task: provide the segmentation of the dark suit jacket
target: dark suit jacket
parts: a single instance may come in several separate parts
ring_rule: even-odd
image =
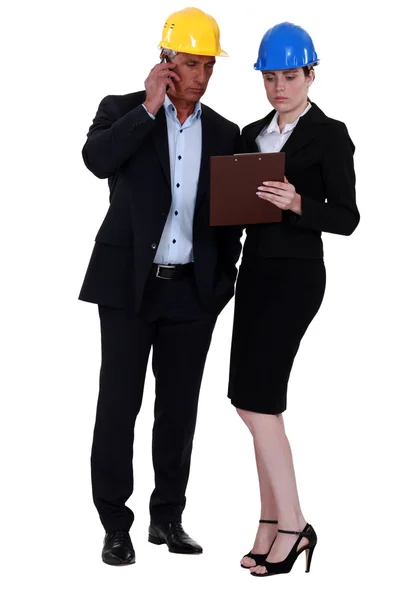
[[[312,107],[299,121],[282,150],[286,155],[286,164],[285,173],[288,181],[294,185],[302,200],[302,215],[298,216],[290,210],[284,211],[282,223],[248,226],[244,252],[244,256],[321,258],[323,254],[321,231],[345,235],[350,235],[358,225],[360,217],[356,204],[355,193],[355,177],[353,159],[355,147],[349,136],[345,124],[328,117],[312,102]],[[272,111],[264,118],[245,127],[242,133],[243,152],[259,152],[255,141],[260,132],[269,124],[276,112]]]
[[[96,236],[94,248],[79,297],[82,300],[115,307],[133,306],[139,309],[144,289],[171,205],[171,185],[166,117],[163,106],[153,121],[144,109],[145,91],[119,96],[107,96],[101,101],[82,152],[86,167],[99,178],[107,178],[110,190],[110,207]],[[195,276],[200,298],[205,307],[214,312],[219,312],[233,295],[237,261],[240,253],[240,228],[225,227],[217,228],[209,226],[209,160],[211,155],[230,155],[240,150],[240,132],[237,125],[227,120],[206,106],[202,104],[202,155],[193,227],[193,243]]]

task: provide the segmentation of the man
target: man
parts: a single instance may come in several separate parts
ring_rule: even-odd
[[[114,565],[135,563],[135,555],[129,533],[134,516],[125,503],[133,492],[132,456],[135,421],[140,408],[149,353],[153,347],[153,370],[156,381],[155,418],[153,432],[153,462],[155,474],[155,488],[150,500],[149,542],[166,545],[172,553],[201,554],[202,548],[186,534],[181,525],[196,420],[198,397],[205,361],[217,315],[233,295],[237,261],[240,251],[240,230],[232,228],[213,228],[209,226],[209,156],[233,154],[239,149],[239,127],[200,103],[212,74],[216,56],[226,55],[220,49],[218,26],[213,18],[197,9],[187,8],[170,16],[165,24],[160,45],[162,61],[152,69],[145,83],[145,91],[121,96],[107,96],[100,104],[83,149],[84,164],[99,178],[109,178],[110,207],[99,231],[79,299],[98,304],[101,324],[102,358],[99,395],[91,459],[93,498],[106,532],[102,556],[104,562]]]

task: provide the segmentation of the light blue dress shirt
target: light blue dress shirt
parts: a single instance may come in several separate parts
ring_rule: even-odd
[[[193,261],[193,222],[201,160],[202,145],[201,104],[197,102],[193,112],[182,125],[177,118],[177,110],[166,94],[164,104],[167,124],[172,198],[171,206],[154,260],[155,263],[164,264],[185,264]],[[153,118],[155,117],[148,113]]]

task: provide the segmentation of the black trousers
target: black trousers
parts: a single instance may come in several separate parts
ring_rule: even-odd
[[[106,532],[118,529],[130,530],[134,517],[133,512],[125,504],[133,491],[133,471],[132,464],[135,421],[140,409],[149,354],[153,346],[153,370],[156,381],[155,415],[152,447],[155,487],[150,499],[150,520],[160,524],[180,520],[186,501],[185,495],[189,474],[192,446],[197,414],[198,397],[206,358],[217,316],[205,310],[199,303],[193,274],[178,280],[166,281],[151,275],[147,285],[141,309],[137,315],[131,310],[99,306],[101,326],[102,358],[99,395],[91,458],[93,499]]]

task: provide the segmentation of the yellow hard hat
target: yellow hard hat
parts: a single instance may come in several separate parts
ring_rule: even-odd
[[[159,46],[173,51],[206,56],[218,56],[225,57],[229,55],[221,49],[220,42],[220,31],[217,23],[213,17],[196,8],[186,8],[170,15],[165,23],[162,34],[162,39]]]

